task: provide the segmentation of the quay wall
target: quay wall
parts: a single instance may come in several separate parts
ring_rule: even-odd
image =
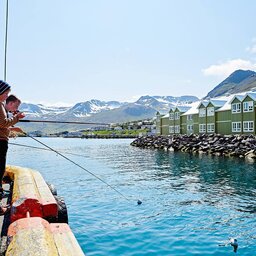
[[[130,145],[137,147],[151,149],[159,149],[171,151],[178,151],[199,154],[206,154],[220,156],[231,156],[243,158],[252,158],[256,159],[256,137],[253,135],[230,135],[208,134],[202,134],[198,135],[192,134],[190,135],[173,135],[163,136],[161,135],[157,136],[153,135],[140,137],[134,140]]]

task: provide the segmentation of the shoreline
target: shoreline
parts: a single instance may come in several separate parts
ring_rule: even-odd
[[[205,134],[196,135],[192,134],[190,135],[184,135],[152,136],[154,135],[140,137],[134,140],[131,144],[133,146],[142,148],[147,149],[157,149],[169,151],[178,151],[191,153],[196,154],[205,154],[218,156],[233,157],[256,159],[256,137],[252,135],[235,135]]]

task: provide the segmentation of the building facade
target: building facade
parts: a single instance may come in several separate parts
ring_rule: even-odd
[[[234,134],[251,134],[255,135],[256,117],[256,113],[255,109],[256,103],[256,93],[245,93],[242,95],[237,95],[231,96],[225,100],[216,99],[194,103],[189,107],[178,106],[170,109],[169,113],[165,115],[162,115],[157,111],[156,128],[158,135],[188,134],[198,134],[202,133],[211,134],[216,133],[225,135]]]

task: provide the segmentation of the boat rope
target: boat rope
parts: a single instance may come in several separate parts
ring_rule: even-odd
[[[75,162],[58,151],[56,150],[44,143],[32,136],[24,132],[23,132],[26,136],[36,141],[41,144],[45,147],[59,155],[68,161],[72,163],[80,168],[86,172],[90,174],[94,177],[99,180],[112,189],[117,193],[122,196],[122,197],[128,201],[130,201],[130,199],[129,199],[123,194],[111,185],[98,176],[93,173],[79,164]],[[139,200],[138,199],[137,204],[141,204],[142,202]]]
[[[5,18],[6,16],[5,25],[6,25],[5,30],[5,40],[4,55],[4,81],[6,81],[7,71],[7,53],[8,37],[8,22],[9,6],[9,2],[10,1],[6,0],[6,13]]]
[[[20,146],[34,149],[48,151],[53,151],[47,148],[33,146],[22,144],[9,142],[8,144],[11,145]],[[63,153],[63,154],[67,154],[71,155],[76,156],[87,158],[89,158],[84,155],[73,153],[68,152],[64,151],[57,151]]]
[[[26,120],[19,120],[19,122],[28,122],[43,123],[52,123],[67,124],[83,124],[98,125],[103,125],[110,126],[110,124],[109,123],[105,123],[89,122],[84,122],[68,121],[62,121],[46,120],[28,120],[24,119]]]

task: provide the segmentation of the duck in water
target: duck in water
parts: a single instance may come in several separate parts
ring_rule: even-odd
[[[230,241],[230,245],[233,246],[234,250],[235,254],[236,253],[238,248],[238,244],[237,239],[233,238],[231,238]]]

